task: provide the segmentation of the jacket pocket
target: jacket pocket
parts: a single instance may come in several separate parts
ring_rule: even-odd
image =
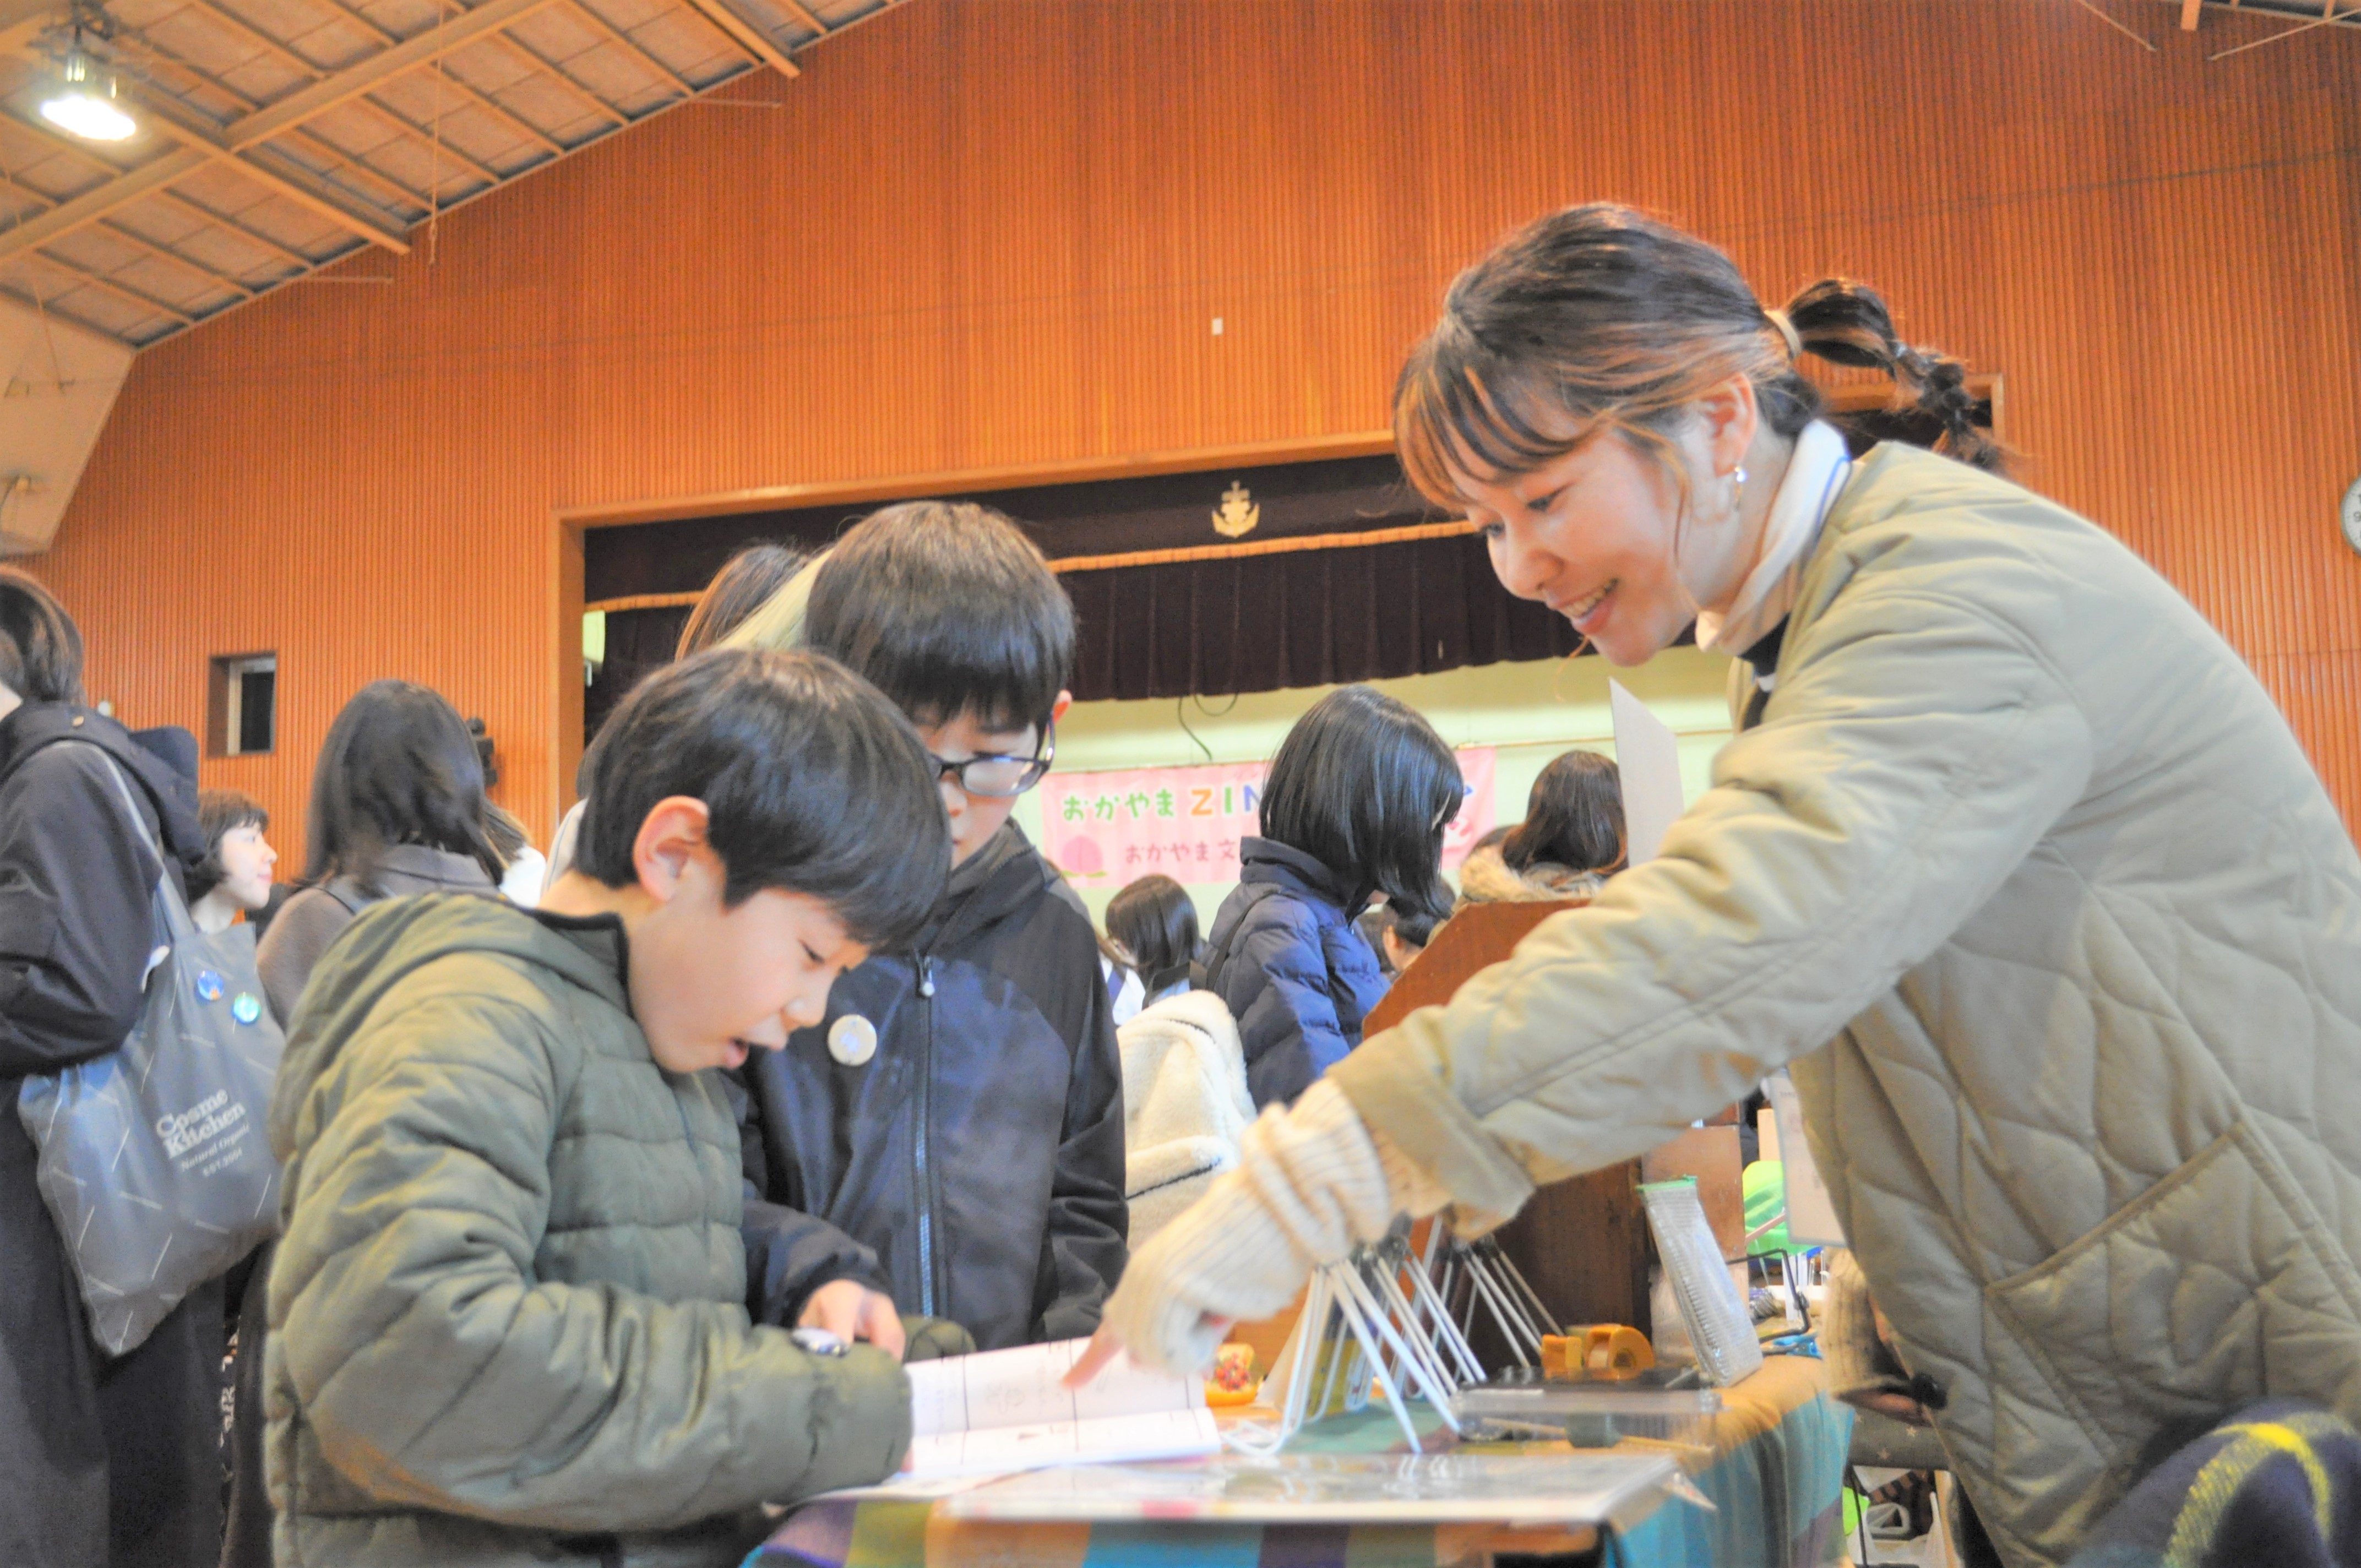
[[[2147,1192],[2046,1263],[1987,1287],[1987,1299],[2113,1469],[2131,1468],[2166,1429],[2219,1417],[2265,1395],[2300,1393],[2325,1398],[2361,1360],[2361,1283],[2343,1248],[2265,1141],[2243,1119]]]

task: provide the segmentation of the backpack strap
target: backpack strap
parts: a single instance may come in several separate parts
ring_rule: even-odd
[[[1268,896],[1282,891],[1276,883],[1265,883],[1252,885],[1247,900],[1238,906],[1235,918],[1217,929],[1202,961],[1191,967],[1197,989],[1217,990],[1220,979],[1231,957],[1230,945],[1250,912]]]

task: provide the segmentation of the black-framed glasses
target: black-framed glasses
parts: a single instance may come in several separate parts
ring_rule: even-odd
[[[1012,798],[1031,790],[1049,771],[1055,757],[1054,720],[1045,729],[1038,755],[1028,757],[997,753],[981,754],[954,762],[928,752],[939,778],[955,775],[961,788],[972,795],[989,798]]]

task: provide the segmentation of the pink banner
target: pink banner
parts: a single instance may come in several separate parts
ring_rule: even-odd
[[[1241,763],[1049,774],[1040,787],[1047,857],[1078,883],[1113,889],[1158,872],[1185,883],[1226,883],[1239,877],[1239,840],[1256,833],[1266,763]],[[1455,752],[1468,796],[1445,836],[1444,865],[1455,869],[1476,839],[1494,825],[1495,751],[1484,746]]]

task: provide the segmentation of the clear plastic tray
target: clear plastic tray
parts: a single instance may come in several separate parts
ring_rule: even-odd
[[[1520,1370],[1461,1390],[1454,1400],[1455,1413],[1463,1420],[1500,1426],[1508,1438],[1564,1434],[1578,1447],[1604,1447],[1630,1438],[1692,1444],[1708,1442],[1712,1424],[1723,1407],[1720,1392],[1710,1388],[1676,1388],[1591,1381],[1551,1381],[1530,1370]]]

